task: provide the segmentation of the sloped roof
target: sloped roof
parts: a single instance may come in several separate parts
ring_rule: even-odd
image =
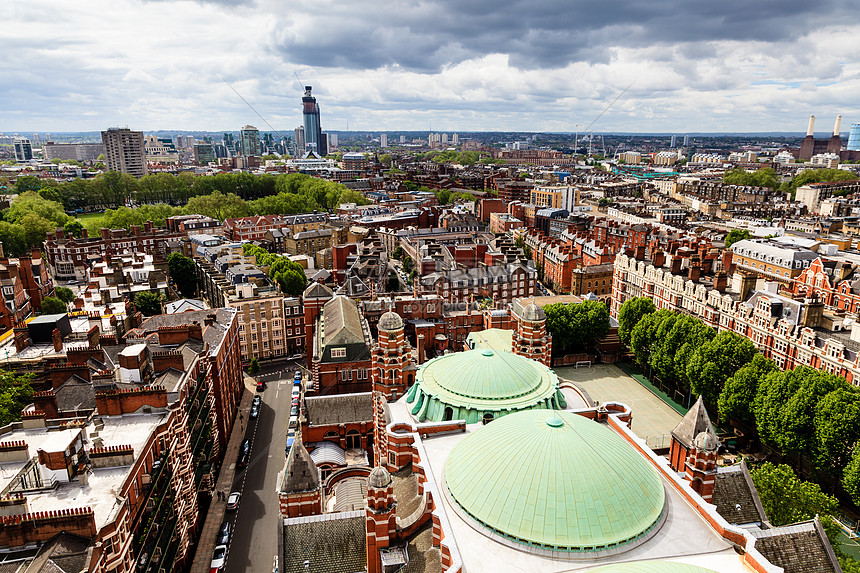
[[[361,321],[361,316],[356,303],[352,300],[344,296],[337,296],[324,304],[323,311],[325,333],[324,344],[352,344],[365,342]]]
[[[831,546],[817,518],[809,521],[782,527],[752,532],[756,539],[755,548],[773,564],[784,569],[784,573],[842,573]]]
[[[369,392],[326,396],[309,397],[305,399],[306,414],[309,426],[318,426],[369,421],[373,420],[373,407],[372,394]]]
[[[308,573],[352,573],[366,570],[365,518],[364,511],[350,512],[284,519],[284,546],[282,571],[300,571]],[[308,566],[303,565],[307,559]]]
[[[73,375],[68,379],[59,387],[55,391],[58,411],[86,410],[95,409],[96,405],[95,396],[95,391],[91,383],[77,375]]]
[[[333,291],[326,286],[318,282],[315,282],[307,287],[303,294],[303,298],[330,298],[334,296]]]
[[[676,438],[679,442],[687,448],[691,448],[696,437],[702,432],[710,433],[716,438],[710,419],[705,407],[701,395],[693,406],[671,432],[672,436]]]
[[[730,523],[737,525],[766,522],[767,518],[745,462],[743,460],[740,464],[720,469],[716,475],[712,502],[717,508],[718,513]]]
[[[286,493],[295,493],[313,491],[319,488],[320,484],[320,478],[319,471],[309,453],[300,440],[296,440],[290,452],[287,463],[282,491]]]

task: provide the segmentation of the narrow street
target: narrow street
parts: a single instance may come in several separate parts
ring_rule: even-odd
[[[279,510],[277,491],[277,478],[284,465],[285,457],[284,451],[289,420],[294,364],[288,364],[284,372],[260,376],[266,381],[267,389],[260,393],[263,403],[257,420],[249,420],[247,411],[243,412],[246,428],[245,437],[252,441],[251,460],[245,469],[237,472],[231,491],[242,492],[242,500],[238,510],[227,514],[233,525],[233,535],[224,572],[229,573],[239,573],[247,571],[262,572],[272,571],[275,556],[278,552]],[[235,459],[224,462],[235,463]]]

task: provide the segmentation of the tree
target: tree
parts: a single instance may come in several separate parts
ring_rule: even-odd
[[[175,252],[170,254],[167,259],[169,275],[176,285],[183,297],[192,297],[197,292],[197,279],[196,266],[193,260],[179,253]]]
[[[18,375],[4,370],[0,370],[0,427],[21,420],[22,411],[26,406],[32,402],[33,390],[31,384],[32,374]]]
[[[38,177],[31,175],[20,176],[16,181],[15,188],[17,193],[21,194],[29,192],[37,192],[42,186],[41,180]]]
[[[749,363],[758,352],[754,344],[748,339],[729,331],[724,331],[717,334],[713,339],[694,349],[686,367],[687,378],[693,393],[702,396],[706,403],[710,405],[716,405],[725,383],[728,379],[740,369]]]
[[[860,505],[860,448],[854,446],[851,458],[844,470],[843,475],[842,484],[846,491],[850,495],[854,505]]]
[[[201,196],[196,196],[189,200],[186,206],[186,211],[189,213],[205,215],[220,221],[230,218],[244,217],[250,214],[247,202],[234,193],[229,193],[225,194],[219,191],[215,191],[209,195]]]
[[[751,239],[753,237],[748,230],[744,229],[734,229],[729,232],[725,240],[725,247],[726,249],[730,248],[733,244],[741,240]]]
[[[652,347],[649,363],[660,378],[665,381],[675,381],[684,392],[690,390],[686,369],[688,361],[694,350],[712,339],[715,335],[715,330],[703,324],[701,320],[685,315],[677,315],[674,321],[665,321],[658,330],[656,343]]]
[[[260,372],[261,368],[257,359],[258,358],[252,358],[248,370],[249,375],[256,376]]]
[[[814,416],[815,440],[814,459],[817,468],[840,479],[844,469],[852,459],[852,453],[860,437],[860,393],[854,388],[846,385],[837,388],[823,397],[816,406]]]
[[[82,231],[84,227],[80,220],[76,219],[72,219],[64,224],[63,228],[64,234],[68,237],[82,237]]]
[[[277,275],[277,281],[281,289],[286,295],[294,297],[301,296],[307,286],[307,278],[303,271],[292,268],[284,272]]]
[[[750,472],[763,506],[771,524],[778,526],[786,525],[810,519],[817,515],[823,520],[834,512],[838,505],[835,498],[822,492],[819,485],[801,480],[797,477],[791,467],[786,465],[775,465],[769,462],[765,462]]]
[[[725,383],[718,399],[718,409],[721,420],[736,420],[751,427],[755,427],[755,418],[750,408],[757,393],[760,381],[769,374],[778,370],[774,362],[757,353],[748,364],[738,370]]]
[[[40,310],[41,314],[45,315],[62,314],[67,312],[67,305],[58,298],[49,296],[42,300]]]
[[[147,291],[137,293],[134,300],[135,308],[145,316],[152,316],[162,314],[162,296],[158,293]]]
[[[402,260],[404,253],[403,248],[399,245],[393,250],[392,255],[392,257],[399,260]]]
[[[402,259],[402,268],[405,273],[409,273],[414,267],[414,263],[412,259],[408,254]]]
[[[618,335],[623,344],[629,346],[633,329],[645,315],[655,312],[656,308],[652,300],[647,297],[637,297],[625,301],[620,308],[618,318]]]
[[[643,316],[633,329],[631,333],[631,339],[630,346],[638,363],[641,367],[646,368],[649,364],[652,346],[657,343],[657,333],[663,322],[669,320],[674,321],[678,315],[669,310],[663,309]]]
[[[560,351],[579,350],[586,350],[592,347],[609,332],[609,315],[606,305],[598,301],[584,301],[578,304],[566,304],[560,303],[548,305],[543,308],[546,318],[546,328],[553,336],[553,347]]]
[[[66,287],[55,287],[55,293],[56,297],[66,304],[71,303],[75,298],[75,294],[70,288]]]
[[[801,186],[812,183],[825,182],[831,182],[855,179],[858,177],[853,172],[836,169],[805,169],[788,182],[782,184],[780,191],[791,193],[792,199],[795,195],[796,189]],[[835,192],[834,195],[839,195],[843,193]]]
[[[726,172],[723,177],[723,182],[734,185],[741,185],[767,187],[772,189],[776,188],[778,183],[777,174],[772,168],[766,167],[751,172],[740,168],[735,168]]]

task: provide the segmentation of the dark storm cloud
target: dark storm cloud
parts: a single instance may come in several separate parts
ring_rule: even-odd
[[[725,40],[773,42],[793,40],[824,24],[857,22],[858,14],[837,1],[766,0],[757,2],[743,0],[679,2],[666,0],[542,1],[515,0],[487,1],[429,0],[425,2],[402,0],[383,4],[356,2],[327,7],[312,3],[295,6],[276,25],[272,39],[273,48],[289,61],[310,66],[372,69],[391,65],[421,72],[437,71],[444,66],[492,53],[509,53],[511,65],[521,68],[557,68],[576,61],[601,62],[609,60],[609,47],[637,48],[655,45],[697,44]]]

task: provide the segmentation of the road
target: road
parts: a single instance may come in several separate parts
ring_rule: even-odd
[[[244,420],[249,423],[246,429],[246,438],[252,440],[251,462],[243,471],[237,472],[232,491],[242,491],[242,500],[238,511],[227,517],[233,521],[233,536],[224,570],[227,573],[240,573],[248,571],[267,573],[273,570],[273,561],[278,549],[279,519],[279,506],[277,492],[277,478],[284,465],[285,459],[284,451],[289,418],[293,373],[296,369],[295,362],[269,369],[282,371],[259,376],[266,381],[267,389],[261,393],[262,405],[259,417],[255,420],[248,420],[248,412],[243,413]],[[235,460],[225,460],[225,463],[235,463]]]

